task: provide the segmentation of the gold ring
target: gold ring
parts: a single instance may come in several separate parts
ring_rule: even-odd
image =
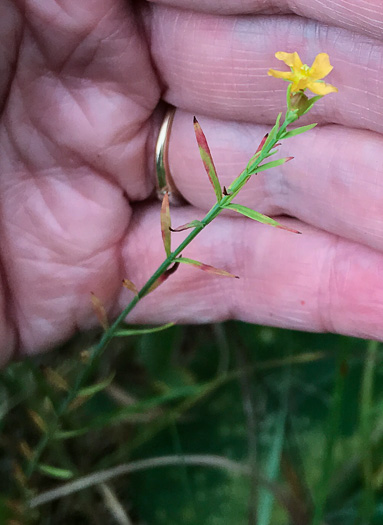
[[[176,108],[171,105],[166,112],[162,125],[161,125],[155,149],[155,169],[157,180],[157,197],[161,200],[166,192],[168,193],[171,204],[178,206],[184,204],[185,202],[183,198],[176,188],[169,167],[169,141]]]

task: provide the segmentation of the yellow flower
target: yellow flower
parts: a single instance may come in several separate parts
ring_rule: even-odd
[[[292,53],[278,52],[275,55],[277,59],[282,61],[291,68],[291,72],[284,72],[271,69],[268,71],[268,75],[286,80],[292,83],[291,88],[292,93],[305,90],[307,88],[317,95],[323,96],[332,92],[336,92],[339,90],[330,84],[325,83],[321,79],[328,75],[334,67],[330,65],[329,56],[325,53],[321,53],[317,55],[311,67],[305,64],[303,64],[297,52]]]

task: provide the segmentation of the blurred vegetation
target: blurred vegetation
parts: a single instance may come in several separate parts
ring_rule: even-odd
[[[162,332],[114,340],[98,361],[87,384],[51,432],[47,445],[32,475],[27,474],[41,436],[47,434],[61,400],[86,363],[86,352],[98,339],[98,333],[80,335],[64,346],[46,355],[12,364],[0,373],[0,524],[47,524],[248,525],[362,525],[383,523],[383,369],[380,349],[376,343],[333,335],[308,334],[232,322],[218,325],[172,327]]]

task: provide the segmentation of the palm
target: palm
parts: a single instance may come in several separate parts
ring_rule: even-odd
[[[78,2],[29,1],[23,15],[10,3],[0,7],[0,23],[5,26],[2,62],[9,72],[0,88],[3,101],[0,134],[0,185],[2,212],[3,315],[1,320],[4,360],[13,348],[32,351],[53,345],[94,322],[88,294],[93,290],[108,305],[125,304],[128,298],[121,289],[121,278],[126,276],[140,284],[163,257],[158,226],[158,205],[136,205],[154,191],[151,169],[153,142],[158,125],[153,114],[161,95],[184,111],[178,111],[171,146],[172,170],[179,188],[192,205],[205,209],[212,201],[192,135],[191,114],[202,115],[224,184],[238,172],[282,104],[284,85],[258,75],[252,85],[251,75],[242,76],[253,60],[261,71],[268,69],[273,52],[284,47],[283,30],[268,36],[263,55],[251,55],[248,19],[226,19],[155,7],[153,15],[142,13],[149,37],[128,3],[116,0],[93,0],[84,7]],[[363,78],[363,71],[338,101],[330,100],[317,117],[320,121],[341,123],[290,143],[288,153],[296,156],[295,166],[250,183],[241,201],[266,213],[294,215],[323,232],[297,223],[306,233],[299,238],[242,220],[223,218],[190,247],[191,255],[241,274],[241,283],[224,282],[184,268],[136,310],[131,319],[143,321],[205,321],[235,317],[252,321],[315,330],[331,330],[359,335],[380,337],[383,294],[378,287],[382,266],[380,186],[374,169],[380,158],[379,95],[371,99],[371,93],[353,95]],[[174,222],[196,217],[197,211],[191,207],[175,211]],[[356,161],[368,180],[363,185],[357,178]],[[354,193],[352,207],[345,197],[352,181]],[[270,16],[266,22],[283,27],[286,21]],[[226,0],[222,6],[235,12],[236,1]],[[213,12],[219,3],[213,1],[201,4]],[[331,30],[325,49],[314,49],[331,53]],[[278,90],[265,102],[266,89]],[[297,49],[304,58],[304,50],[299,49],[299,29],[297,25]],[[354,130],[361,125],[378,133]],[[374,35],[374,25],[360,30]],[[351,240],[342,242],[331,232]],[[342,179],[341,170],[354,176]],[[365,112],[355,112],[356,101]],[[227,119],[217,128],[216,119]],[[375,53],[382,53],[377,40]],[[363,219],[355,218],[356,209]]]
[[[26,24],[19,34],[17,65],[3,111],[1,131],[1,185],[3,216],[2,244],[5,255],[4,264],[14,307],[12,318],[16,320],[23,347],[38,347],[70,335],[74,328],[83,326],[90,320],[89,293],[92,289],[106,300],[114,298],[121,282],[120,244],[128,226],[131,213],[128,200],[145,199],[150,193],[145,146],[150,130],[150,117],[159,99],[159,90],[142,37],[138,32],[134,17],[120,2],[88,2],[86,8],[75,2],[68,2],[68,10],[54,2],[47,1],[26,11],[24,19],[15,11],[15,27]]]

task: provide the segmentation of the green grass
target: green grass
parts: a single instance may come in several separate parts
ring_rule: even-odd
[[[13,364],[0,373],[0,524],[93,524],[220,525],[362,525],[383,523],[383,368],[378,343],[331,335],[308,334],[231,322],[220,325],[172,327],[165,331],[115,340],[97,363],[87,385],[60,421],[59,428],[54,427],[55,412],[85,365],[80,353],[99,339],[96,333],[79,336],[63,347],[47,355]],[[52,434],[35,470],[28,479],[25,475],[38,442],[46,432]]]

